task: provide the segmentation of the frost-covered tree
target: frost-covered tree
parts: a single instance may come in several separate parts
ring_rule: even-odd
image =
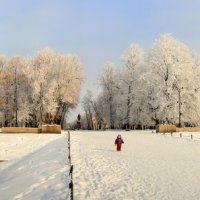
[[[123,68],[118,72],[114,66],[114,64],[109,64],[104,70],[100,79],[102,88],[102,92],[100,96],[102,97],[103,106],[101,107],[103,118],[111,124],[125,125],[127,127],[142,124],[140,125],[152,126],[159,123],[172,123],[181,126],[192,126],[199,125],[200,117],[199,113],[200,107],[200,84],[199,80],[200,70],[200,60],[198,55],[192,53],[188,47],[183,43],[174,38],[169,34],[165,34],[158,38],[154,43],[148,54],[146,61],[144,61],[143,50],[137,45],[130,45],[127,51],[121,56],[123,63]]]
[[[104,114],[105,118],[109,123],[109,127],[112,129],[113,129],[115,124],[116,118],[116,96],[118,88],[118,74],[116,66],[112,63],[110,62],[106,62],[108,63],[105,63],[104,67],[100,76],[100,83],[102,87],[103,95],[105,99],[104,103],[107,108],[106,111],[108,111]]]
[[[7,63],[7,68],[12,74],[11,93],[12,91],[12,102],[10,102],[10,107],[11,105],[12,109],[14,112],[13,118],[14,118],[13,124],[16,128],[17,127],[19,126],[18,122],[22,120],[23,116],[23,113],[26,113],[26,107],[23,106],[26,104],[26,98],[24,94],[25,78],[24,74],[22,73],[22,69],[24,65],[25,64],[23,59],[21,57],[17,56],[9,59]],[[27,117],[27,116],[28,115],[24,116]]]
[[[94,129],[93,118],[93,116],[94,112],[92,107],[93,101],[93,95],[91,91],[87,90],[87,91],[84,97],[83,98],[82,102],[84,111],[85,111],[85,116],[87,124],[87,129],[90,130]]]
[[[55,65],[56,53],[51,49],[47,48],[40,51],[38,51],[33,61],[33,74],[32,74],[34,82],[33,81],[34,97],[34,102],[37,102],[36,109],[39,113],[39,122],[41,123],[46,120],[44,118],[45,113],[47,113],[48,109],[48,105],[55,102],[52,101],[50,104],[50,99],[49,100],[50,95],[52,95],[53,91],[48,87],[52,79],[53,81],[53,72],[52,74]],[[54,106],[55,108],[55,103]]]
[[[192,101],[194,96],[193,79],[193,61],[191,53],[189,49],[186,45],[179,41],[175,39],[169,34],[162,35],[158,40],[156,40],[149,53],[148,64],[150,68],[149,75],[148,91],[152,91],[151,92],[149,100],[151,110],[156,112],[156,117],[155,121],[166,123],[172,123],[179,124],[184,122],[189,123],[191,122],[186,113],[189,112],[188,108],[190,108],[190,112],[195,110],[195,105],[192,105]],[[152,111],[152,117],[155,117],[155,113]]]
[[[85,128],[90,129],[105,129],[105,122],[106,124],[104,117],[106,116],[103,114],[107,114],[106,111],[107,108],[105,96],[102,95],[102,93],[98,94],[99,95],[95,98],[92,92],[88,90],[87,91],[84,97],[83,98],[82,104],[85,112],[85,116],[84,116],[87,126],[85,126]]]
[[[23,94],[22,101],[24,102],[22,106],[22,112],[20,112],[20,115],[26,126],[37,127],[38,125],[38,116],[39,111],[37,110],[38,104],[35,97],[34,83],[36,79],[35,80],[34,74],[35,76],[33,64],[33,59],[31,58],[27,58],[25,59],[24,60],[24,64],[21,69],[22,73],[22,74],[25,78],[23,88]]]
[[[144,54],[142,49],[139,45],[135,44],[131,44],[128,48],[128,50],[122,54],[121,58],[123,63],[123,68],[121,72],[119,81],[120,85],[119,97],[121,104],[122,105],[118,106],[119,110],[118,112],[121,115],[123,122],[128,129],[130,128],[130,124],[131,116],[135,115],[133,108],[133,104],[138,105],[139,98],[138,92],[139,94],[140,90],[138,83],[141,71],[140,72],[140,68],[144,65]]]
[[[12,82],[13,76],[12,72],[7,69],[7,58],[3,55],[1,55],[0,58],[0,91],[1,95],[0,99],[0,110],[2,114],[4,122],[3,123],[4,126],[7,126],[12,120],[12,109],[10,105],[12,94],[11,87],[12,89]]]
[[[95,115],[98,125],[98,128],[100,129],[104,128],[102,129],[105,129],[105,121],[104,117],[105,109],[104,99],[101,93],[97,96],[97,97],[92,103],[92,105]]]
[[[9,126],[13,125],[18,126],[20,121],[24,123],[28,126],[37,126],[42,123],[50,123],[63,124],[66,114],[69,110],[69,108],[73,108],[78,102],[81,85],[83,81],[82,70],[82,65],[78,56],[69,54],[57,54],[53,49],[47,48],[37,52],[34,58],[13,57],[8,59],[3,56],[0,56],[0,92],[1,96],[0,101],[0,112],[3,113],[4,126]]]
[[[54,91],[53,96],[54,101],[57,105],[57,111],[56,109],[55,119],[62,124],[66,114],[68,110],[78,104],[79,95],[82,83],[83,83],[82,66],[82,65],[78,56],[68,54],[70,55],[58,55],[57,57],[56,68],[54,69],[55,73],[55,78],[54,82],[51,83],[52,90]]]
[[[33,60],[33,75],[32,79],[34,80],[33,84],[34,96],[33,101],[37,102],[36,109],[40,112],[39,118],[40,122],[63,124],[64,123],[65,115],[69,109],[75,106],[78,102],[80,87],[83,81],[82,70],[82,65],[78,56],[74,55],[64,55],[56,54],[53,49],[47,48],[38,52]]]
[[[26,107],[23,106],[26,105],[26,97],[27,97],[24,93],[24,88],[26,84],[25,81],[25,76],[22,72],[22,69],[24,65],[24,61],[21,57],[17,56],[19,57],[13,57],[9,59],[7,59],[3,58],[4,62],[1,62],[1,68],[0,72],[1,76],[0,84],[1,96],[1,103],[0,107],[4,117],[3,122],[4,120],[4,126],[18,126],[20,120],[21,122],[22,118],[26,118],[28,114],[26,111]],[[26,115],[23,114],[26,113]]]
[[[0,55],[0,108],[2,108],[4,106],[4,102],[5,92],[3,85],[5,73],[5,69],[6,57],[4,55]],[[0,112],[2,112],[3,109],[1,109]]]

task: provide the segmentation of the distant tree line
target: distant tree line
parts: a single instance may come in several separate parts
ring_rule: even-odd
[[[153,127],[157,124],[163,123],[168,124],[174,124],[178,126],[200,126],[200,120],[200,56],[196,53],[188,48],[187,45],[174,38],[169,34],[164,34],[158,40],[157,38],[149,51],[145,54],[143,49],[138,44],[131,44],[125,52],[121,56],[122,65],[118,66],[111,62],[106,62],[99,77],[99,83],[101,90],[96,98],[89,90],[82,101],[86,116],[82,119],[84,125],[90,129],[94,129],[94,121],[98,128],[102,128],[105,124],[109,128],[122,128]]]
[[[82,65],[78,56],[69,54],[57,54],[53,49],[45,48],[44,50],[38,51],[34,57],[27,58],[23,58],[19,56],[8,58],[1,54],[0,56],[0,120],[3,126],[13,126],[17,127],[23,125],[31,127],[36,127],[40,124],[46,123],[63,124],[66,115],[69,111],[69,109],[77,105],[81,85],[83,78],[82,69]]]

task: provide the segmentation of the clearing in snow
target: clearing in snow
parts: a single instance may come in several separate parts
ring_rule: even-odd
[[[71,131],[71,160],[74,167],[73,173],[74,191],[74,200],[180,200],[184,199],[189,200],[195,200],[200,199],[200,140],[195,141],[190,139],[190,137],[183,138],[167,135],[156,134],[149,131]],[[8,162],[0,162],[0,200],[69,200],[69,170],[67,132],[62,132],[62,135],[12,135],[0,134],[0,159]],[[114,144],[117,134],[121,134],[124,141],[122,147],[122,151],[117,152]],[[194,139],[200,133],[195,133]]]
[[[72,164],[74,164],[74,199],[79,200],[173,200],[178,200],[183,199],[192,200],[200,199],[200,142],[158,134],[154,134],[150,131],[132,131],[128,132],[122,131],[108,131],[102,132],[76,131],[71,133],[72,159]],[[121,152],[117,152],[113,142],[118,134],[121,134],[124,141]]]

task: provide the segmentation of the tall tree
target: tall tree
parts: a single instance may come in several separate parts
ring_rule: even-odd
[[[137,82],[139,78],[140,73],[138,77],[138,72],[140,69],[144,64],[144,54],[142,49],[139,45],[135,44],[131,44],[128,48],[128,50],[122,54],[121,58],[123,63],[123,67],[120,78],[120,82],[121,92],[120,91],[121,100],[123,103],[122,108],[123,106],[125,112],[124,121],[127,129],[131,128],[130,127],[130,121],[131,115],[134,115],[133,111],[131,114],[131,112],[133,105],[137,103],[138,99],[137,100],[138,95],[135,93],[139,92],[137,91],[138,87]]]
[[[116,66],[112,63],[110,62],[106,62],[108,63],[105,63],[103,70],[100,77],[100,83],[103,89],[103,94],[105,98],[105,105],[107,105],[107,113],[106,117],[109,122],[109,126],[112,130],[114,128],[116,117],[116,99],[117,89],[118,81],[117,83],[118,78],[117,76],[118,74]]]
[[[7,60],[4,56],[0,56],[0,95],[1,93],[0,102],[0,111],[4,116],[4,125],[7,126],[13,125],[18,126],[20,122],[26,123],[27,126],[38,126],[39,123],[54,123],[63,125],[67,112],[69,112],[69,108],[73,108],[78,103],[81,86],[83,82],[82,65],[78,56],[69,54],[58,54],[53,49],[47,48],[37,52],[34,58],[13,57]]]
[[[186,45],[179,41],[175,39],[169,34],[165,34],[160,37],[160,39],[156,40],[152,48],[149,53],[149,58],[148,60],[150,68],[150,72],[149,83],[151,87],[155,87],[152,96],[154,97],[154,101],[156,100],[159,107],[156,111],[159,122],[170,123],[182,124],[182,120],[180,123],[180,118],[184,119],[184,115],[189,111],[187,109],[188,105],[191,105],[192,95],[194,93],[192,81],[191,77],[193,76],[193,60],[190,51]],[[189,119],[185,118],[183,122],[187,123]]]

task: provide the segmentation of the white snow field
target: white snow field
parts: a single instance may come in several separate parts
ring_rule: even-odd
[[[0,134],[0,160],[6,162],[0,162],[0,200],[65,200],[69,198],[68,183],[69,185],[69,165],[67,157],[68,155],[67,142],[66,135],[52,134]]]
[[[200,200],[200,140],[190,140],[190,133],[183,133],[183,139],[177,133],[172,137],[168,134],[156,134],[150,131],[71,131],[71,151],[72,163],[74,167],[73,179],[74,185],[74,200]],[[69,191],[68,187],[69,179],[69,167],[66,131],[61,134],[44,134],[0,134],[0,159],[6,162],[0,162],[0,200],[69,200]],[[118,134],[121,134],[125,143],[122,147],[122,152],[115,151],[114,140]],[[195,138],[200,137],[200,133],[195,133]]]
[[[74,199],[78,200],[200,200],[200,141],[196,141],[177,137],[165,136],[160,134],[156,134],[149,131],[101,131],[75,131],[71,133],[72,163],[74,166],[73,181],[74,179]],[[122,147],[122,152],[115,151],[114,140],[118,134],[121,134],[125,143]]]

